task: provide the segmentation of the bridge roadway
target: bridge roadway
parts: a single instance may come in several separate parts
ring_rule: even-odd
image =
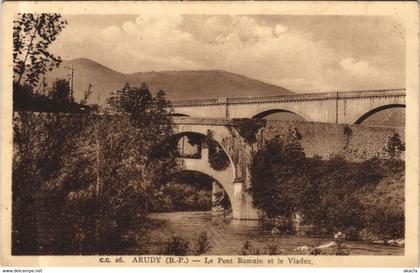
[[[270,114],[281,112],[286,112],[293,113],[308,121],[342,124],[360,124],[371,115],[377,112],[385,109],[398,107],[405,108],[405,89],[389,89],[387,90],[378,90],[335,92],[302,94],[259,97],[229,97],[209,99],[177,101],[172,102],[172,106],[174,110],[173,116],[217,118],[262,118]]]

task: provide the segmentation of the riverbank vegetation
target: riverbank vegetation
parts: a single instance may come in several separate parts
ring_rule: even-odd
[[[172,235],[164,245],[163,251],[163,255],[172,255],[179,256],[192,255],[196,256],[204,254],[214,247],[214,244],[209,236],[207,232],[204,231],[199,234],[194,234],[193,239],[189,241],[185,237]]]
[[[156,183],[177,169],[177,162],[170,151],[164,156],[153,153],[155,147],[172,135],[172,125],[167,113],[167,104],[163,91],[153,97],[145,84],[141,87],[133,87],[126,85],[110,99],[111,111],[121,115],[113,116],[89,114],[68,115],[47,113],[39,114],[21,112],[16,115],[14,121],[14,152],[12,194],[13,213],[12,224],[12,254],[88,254],[111,253],[125,246],[123,236],[130,227],[143,224],[150,210],[151,199]]]
[[[207,211],[212,209],[212,187],[214,180],[209,176],[196,172],[183,171],[185,172],[180,172],[165,178],[161,185],[156,186],[156,190],[152,193],[154,194],[150,204],[150,210],[154,212],[188,211]]]
[[[349,240],[384,240],[404,238],[404,171],[405,165],[403,161],[396,159],[392,155],[404,149],[404,145],[393,137],[390,142],[388,151],[392,151],[388,159],[373,158],[362,162],[349,162],[338,156],[328,159],[323,159],[319,157],[307,158],[297,138],[276,138],[270,141],[259,151],[255,153],[251,167],[252,179],[249,191],[253,198],[253,205],[261,211],[263,217],[269,225],[284,233],[297,233],[296,218],[301,218],[302,224],[307,228],[305,233],[320,234],[332,234],[338,231],[343,231]]]

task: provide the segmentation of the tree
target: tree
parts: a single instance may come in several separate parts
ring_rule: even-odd
[[[90,83],[89,82],[88,87],[84,92],[84,96],[82,100],[81,99],[80,104],[84,105],[87,104],[88,100],[90,97],[92,93],[92,89],[93,85]]]
[[[156,105],[165,105],[164,96],[159,99],[152,96],[147,88],[132,88],[127,86],[128,97],[113,97],[124,105],[137,104],[138,108],[131,107],[132,112],[121,115],[66,115],[46,113],[39,114],[21,113],[14,120],[13,206],[13,229],[12,233],[14,254],[87,254],[112,253],[124,247],[124,234],[135,225],[140,228],[146,219],[154,182],[177,167],[174,157],[160,157],[152,155],[153,148],[172,134],[172,123],[165,123],[167,110]],[[127,98],[147,98],[142,101],[123,101]],[[115,111],[122,110],[116,107]]]
[[[390,159],[396,159],[400,157],[401,155],[405,150],[405,144],[398,133],[394,133],[389,139],[386,147],[384,148],[385,150],[388,154]]]
[[[86,222],[96,218],[86,216],[85,202],[78,200],[74,206],[70,200],[73,192],[80,189],[80,184],[85,185],[89,182],[94,165],[88,159],[86,149],[85,140],[91,135],[84,130],[91,127],[85,116],[77,115],[73,117],[47,113],[37,115],[27,112],[21,112],[14,120],[14,128],[12,202],[13,215],[12,220],[12,253],[22,255],[69,253],[74,253],[82,243],[76,239],[81,234],[79,230],[85,231],[90,229],[86,226]],[[88,236],[84,236],[83,241],[87,240]]]
[[[132,143],[127,152],[136,167],[134,175],[137,185],[143,192],[151,192],[157,183],[177,169],[177,164],[175,158],[176,151],[171,149],[169,141],[173,134],[173,126],[172,121],[169,117],[168,109],[170,108],[169,102],[166,100],[164,92],[160,91],[155,97],[151,94],[147,85],[144,82],[141,87],[131,87],[128,83],[108,99],[108,102],[114,112],[128,117],[129,121],[128,127],[124,129],[128,133],[121,135],[126,143]],[[147,199],[144,203],[146,212],[148,210],[148,202]],[[155,153],[163,149],[169,152]]]
[[[55,67],[58,67],[61,62],[61,58],[55,56],[48,51],[48,48],[52,42],[56,40],[57,36],[61,33],[67,23],[67,21],[61,19],[61,15],[53,13],[44,13],[38,14],[24,13],[19,15],[14,21],[13,34],[13,51],[14,73],[14,79],[19,86],[23,80],[32,86],[36,86],[39,81],[40,76],[51,70]]]
[[[73,97],[71,97],[71,93],[70,84],[68,80],[64,79],[57,79],[53,84],[50,95],[52,100],[56,103],[59,104],[63,104],[75,102]]]
[[[267,218],[283,217],[289,221],[288,225],[291,226],[291,220],[294,212],[298,212],[299,207],[299,203],[303,194],[302,189],[303,182],[301,178],[305,161],[305,155],[298,141],[294,140],[289,141],[277,138],[267,143],[263,148],[254,155],[250,170],[251,172],[251,184],[248,190],[252,194],[254,207],[262,211]]]

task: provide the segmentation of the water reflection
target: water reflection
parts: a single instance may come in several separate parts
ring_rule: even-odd
[[[264,249],[271,243],[277,241],[281,250],[283,255],[300,255],[294,249],[301,246],[310,245],[321,238],[305,236],[285,235],[274,235],[268,230],[264,230],[260,221],[252,220],[236,220],[231,217],[223,217],[223,214],[208,211],[206,212],[181,212],[159,213],[153,213],[150,218],[162,220],[162,226],[152,231],[150,235],[157,242],[165,242],[170,236],[175,235],[182,236],[191,241],[198,233],[206,231],[214,243],[214,247],[206,255],[241,255],[241,249],[246,241],[250,241],[254,247],[260,249],[264,254]],[[394,247],[357,242],[346,242],[346,246],[351,250],[351,255],[403,255],[404,248]]]

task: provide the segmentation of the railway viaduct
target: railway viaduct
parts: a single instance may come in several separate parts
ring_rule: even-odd
[[[308,121],[341,124],[360,124],[369,116],[377,112],[388,108],[401,107],[405,107],[405,89],[390,89],[388,90],[377,90],[361,91],[339,92],[317,93],[275,96],[259,97],[229,97],[210,99],[196,100],[174,101],[172,104],[174,111],[173,115],[177,116],[227,118],[263,118],[268,115],[279,112],[287,112],[296,114],[304,120]]]

